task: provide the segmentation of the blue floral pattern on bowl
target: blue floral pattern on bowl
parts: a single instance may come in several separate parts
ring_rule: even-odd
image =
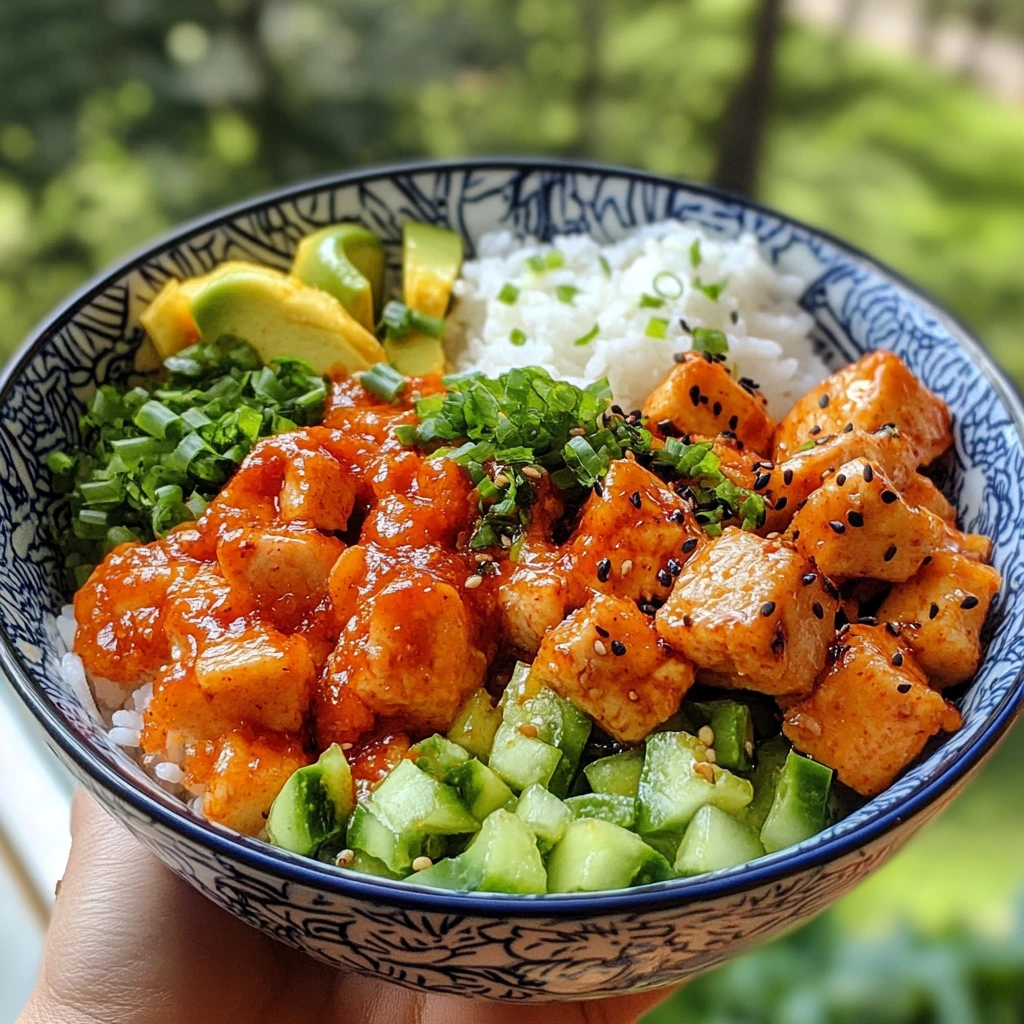
[[[1024,537],[1024,413],[1014,393],[968,333],[897,275],[835,239],[759,207],[703,188],[621,169],[531,161],[483,161],[365,171],[288,190],[190,225],[106,274],[48,319],[7,369],[0,397],[0,659],[14,686],[45,727],[52,747],[84,785],[174,871],[231,913],[284,942],[333,964],[432,991],[514,1000],[572,998],[670,985],[815,914],[867,875],[956,794],[1021,710],[1024,654],[1024,563],[1019,556]],[[751,231],[771,262],[810,281],[801,303],[816,321],[815,339],[825,359],[837,365],[878,347],[896,351],[954,412],[956,445],[946,484],[965,528],[991,535],[1004,583],[987,626],[988,653],[979,675],[960,703],[965,725],[877,798],[801,846],[722,873],[607,894],[528,897],[435,892],[410,884],[372,879],[297,858],[200,820],[146,777],[91,718],[58,670],[61,648],[53,617],[68,597],[45,524],[63,520],[43,459],[77,435],[79,410],[98,384],[127,375],[142,337],[137,316],[168,278],[202,274],[224,259],[249,259],[285,269],[300,238],[315,228],[339,220],[358,220],[385,241],[394,267],[399,261],[402,223],[413,218],[441,224],[463,233],[469,254],[482,233],[500,228],[543,238],[584,230],[603,242],[665,217],[693,222],[727,238]]]

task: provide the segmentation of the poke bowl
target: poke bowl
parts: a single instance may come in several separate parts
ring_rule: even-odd
[[[1024,700],[1020,546],[1024,538],[1024,409],[969,331],[896,273],[833,237],[732,195],[627,169],[537,160],[482,160],[365,170],[303,185],[200,219],[112,268],[45,320],[7,367],[0,392],[0,660],[70,772],[167,867],[243,922],[332,965],[435,992],[508,1000],[584,998],[672,985],[817,914],[878,867],[958,793],[1011,726]]]

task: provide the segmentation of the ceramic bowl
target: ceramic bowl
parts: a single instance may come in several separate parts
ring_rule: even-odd
[[[431,991],[512,1000],[575,998],[670,985],[820,912],[885,861],[966,783],[1021,710],[1024,649],[1024,491],[1023,410],[1013,391],[971,335],[917,289],[866,255],[811,227],[713,190],[623,169],[527,160],[485,160],[368,170],[307,184],[202,218],[111,269],[48,318],[6,368],[0,399],[0,655],[12,684],[43,726],[56,755],[99,801],[170,868],[226,911],[295,948],[337,966]],[[721,873],[604,894],[524,897],[452,893],[368,878],[299,858],[208,824],[156,786],[95,724],[57,670],[62,651],[53,617],[69,597],[45,526],[59,505],[43,461],[48,452],[77,437],[79,413],[96,385],[125,376],[142,338],[137,316],[167,278],[202,274],[224,259],[247,259],[286,269],[298,240],[321,224],[356,219],[383,238],[397,267],[402,223],[413,218],[442,224],[463,234],[469,254],[482,233],[501,228],[549,239],[558,232],[588,232],[603,241],[664,217],[694,223],[725,238],[752,231],[769,261],[810,281],[800,303],[815,318],[815,341],[826,360],[838,365],[874,348],[893,349],[954,413],[956,445],[945,486],[967,529],[991,535],[1004,584],[989,620],[985,664],[960,702],[965,726],[858,812],[797,847]]]

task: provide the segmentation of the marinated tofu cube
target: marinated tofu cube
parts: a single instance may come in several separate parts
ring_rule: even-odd
[[[953,732],[962,724],[958,710],[927,684],[927,679],[908,648],[881,626],[854,625],[837,642],[832,663],[825,671],[811,696],[787,710],[782,730],[799,751],[836,770],[841,781],[866,797],[883,791],[910,762],[919,755],[928,739],[940,731]]]
[[[932,480],[920,473],[915,473],[907,480],[901,483],[890,472],[890,477],[900,490],[905,500],[910,504],[929,511],[950,524],[955,524],[957,514],[956,509]]]
[[[634,461],[618,460],[611,464],[598,492],[588,498],[569,548],[574,565],[573,577],[576,587],[612,593],[634,600],[665,599],[681,566],[705,538],[687,503],[652,473]]]
[[[936,544],[936,549],[962,555],[968,558],[985,563],[990,562],[993,554],[993,545],[991,539],[987,535],[964,533],[948,522],[943,522],[941,531]]]
[[[292,773],[310,762],[298,740],[274,737],[254,737],[238,730],[222,738],[203,798],[202,810],[207,819],[246,835],[255,836],[264,828],[271,805]]]
[[[912,648],[916,660],[935,687],[943,688],[964,682],[974,675],[981,661],[980,634],[992,601],[1000,586],[1001,576],[995,568],[958,554],[937,551],[908,581],[895,585],[878,610],[879,620],[912,625],[901,630],[904,640]]]
[[[285,465],[284,478],[279,497],[280,516],[285,522],[301,521],[324,531],[345,530],[354,506],[358,488],[356,480],[330,453],[319,448],[297,452]]]
[[[308,709],[316,678],[316,671],[307,641],[301,636],[287,636],[270,629],[252,628],[240,634],[231,634],[207,644],[200,650],[195,663],[195,678],[200,688],[222,713],[276,731],[295,731],[301,728]]]
[[[722,364],[697,353],[686,353],[663,382],[650,393],[642,411],[652,426],[665,424],[682,434],[698,434],[712,436],[730,431],[745,447],[757,452],[770,452],[775,425],[768,413],[766,401],[748,382],[736,381]]]
[[[678,710],[680,700],[694,682],[695,668],[689,660],[673,652],[661,641],[651,621],[631,601],[596,593],[584,607],[576,611],[546,635],[531,668],[531,676],[570,700],[592,717],[606,732],[622,742],[636,743]]]
[[[791,523],[790,536],[797,547],[807,558],[812,558],[825,573],[836,579],[865,578],[901,582],[913,575],[936,546],[946,526],[936,515],[908,504],[878,464],[862,458],[845,464],[808,498]]]
[[[893,424],[916,448],[918,465],[929,465],[952,445],[951,418],[945,403],[926,388],[913,374],[900,357],[888,351],[875,351],[835,373],[799,400],[779,424],[775,437],[774,459],[781,461],[796,453],[801,446],[818,438],[840,433],[851,424],[854,430],[875,431],[887,424]]]
[[[773,695],[808,693],[825,663],[838,607],[838,592],[813,563],[782,542],[730,527],[704,548],[686,565],[665,605],[656,613],[658,635],[697,665],[703,678],[720,685],[750,689]]]
[[[501,615],[503,635],[516,649],[530,655],[535,654],[548,631],[561,623],[569,610],[579,606],[590,591],[577,585],[566,556],[556,550],[548,550],[525,543],[508,579],[498,590],[498,604]]]

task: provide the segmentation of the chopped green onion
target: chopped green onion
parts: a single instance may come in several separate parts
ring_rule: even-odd
[[[73,471],[76,465],[76,460],[70,455],[62,451],[53,451],[47,455],[45,461],[50,471],[56,475],[66,475]]]
[[[124,496],[124,489],[120,482],[115,479],[85,481],[80,484],[79,489],[82,499],[89,506],[120,503]]]
[[[727,283],[727,279],[711,284],[703,284],[699,276],[694,279],[694,287],[703,293],[711,300],[717,302]]]
[[[443,333],[446,324],[443,318],[433,317],[415,310],[396,300],[391,300],[385,306],[381,314],[379,326],[388,340],[400,340],[406,337],[414,330],[432,337],[440,337]]]
[[[654,276],[652,287],[656,294],[665,299],[675,300],[682,296],[684,288],[682,280],[672,272],[663,271]]]
[[[644,293],[641,297],[639,304],[639,308],[660,308],[664,306],[664,299]]]
[[[609,279],[612,275],[612,269],[607,259],[603,254],[599,254],[599,263],[604,274]]]
[[[108,529],[105,540],[105,546],[110,550],[124,543],[136,541],[139,539],[137,534],[132,530],[123,526],[115,526]]]
[[[555,290],[557,299],[561,302],[572,305],[576,296],[580,293],[580,289],[571,285],[558,285]]]
[[[587,345],[597,337],[599,333],[599,325],[595,324],[587,333],[575,339],[573,345],[577,347],[581,347]]]
[[[549,269],[557,269],[563,267],[565,261],[564,256],[558,249],[553,249],[545,255],[544,260],[545,267]]]
[[[197,430],[210,425],[213,421],[203,410],[193,407],[182,412],[181,416],[182,422],[186,424],[191,430]]]
[[[520,294],[520,289],[512,283],[506,282],[501,288],[497,296],[498,301],[508,305],[514,305]]]
[[[728,340],[726,334],[719,330],[700,327],[693,330],[693,346],[694,350],[715,355],[728,353]]]
[[[810,450],[816,447],[816,442],[813,440],[808,440],[800,445],[797,449],[797,453],[798,453]]]
[[[90,417],[96,422],[102,424],[111,423],[123,416],[123,402],[116,389],[108,385],[104,385],[99,388],[92,397],[89,408]]]
[[[701,242],[699,238],[696,238],[691,244],[689,251],[690,264],[694,269],[700,265],[702,259],[701,252]]]
[[[519,347],[523,346],[527,340],[527,335],[519,328],[514,328],[510,331],[509,338],[509,342],[513,345]]]
[[[649,319],[645,329],[645,335],[651,338],[661,340],[665,339],[669,323],[668,319],[660,317],[653,317]]]
[[[542,274],[545,270],[545,262],[543,257],[537,253],[528,257],[525,261],[525,265],[528,269],[537,274]]]
[[[179,416],[172,410],[158,402],[150,400],[140,407],[133,419],[136,426],[153,437],[160,439],[165,439],[168,428],[179,420]]]
[[[376,364],[369,370],[358,375],[361,384],[368,391],[389,402],[395,402],[408,383],[404,376],[387,363],[380,362]]]

